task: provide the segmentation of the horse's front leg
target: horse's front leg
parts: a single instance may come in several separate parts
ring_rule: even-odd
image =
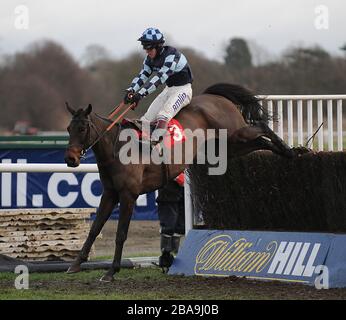
[[[99,280],[103,282],[108,282],[112,281],[115,273],[120,271],[122,253],[125,240],[126,242],[130,222],[132,214],[136,199],[137,198],[126,192],[124,192],[120,197],[120,211],[118,224],[117,228],[116,239],[115,253],[112,265],[108,272]]]
[[[110,191],[105,190],[102,195],[99,208],[98,208],[96,217],[92,224],[92,225],[87,238],[83,246],[76,259],[72,264],[66,273],[75,273],[81,270],[80,266],[83,262],[87,261],[91,248],[96,238],[99,234],[110,215],[115,205],[118,203],[119,199],[118,195],[115,191],[109,190]]]

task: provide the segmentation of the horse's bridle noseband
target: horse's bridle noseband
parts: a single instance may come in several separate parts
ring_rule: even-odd
[[[98,130],[92,121],[88,118],[89,119],[72,119],[71,122],[75,121],[76,122],[87,122],[87,132],[85,140],[83,144],[68,144],[68,149],[74,147],[76,147],[81,148],[80,157],[82,159],[84,159],[87,152],[93,145],[97,142],[99,137],[100,137],[100,132],[99,134]],[[95,141],[94,143],[90,143],[91,135],[91,128],[93,128],[96,132],[98,136]]]

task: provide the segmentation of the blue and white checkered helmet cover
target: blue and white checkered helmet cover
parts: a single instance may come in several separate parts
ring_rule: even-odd
[[[145,30],[142,35],[138,40],[140,41],[151,42],[164,42],[164,37],[160,30],[156,28],[149,28]]]

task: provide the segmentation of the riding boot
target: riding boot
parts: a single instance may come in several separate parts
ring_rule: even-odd
[[[161,243],[160,243],[162,255],[159,258],[159,266],[162,268],[168,268],[172,265],[174,258],[175,257],[171,254],[172,248],[172,236],[165,234],[161,234]]]
[[[177,254],[179,249],[180,244],[180,240],[182,236],[183,235],[175,234],[172,237],[172,252],[175,254]]]
[[[165,252],[171,252],[172,250],[172,236],[167,234],[161,234],[161,239],[160,244],[161,252],[167,251]]]
[[[154,131],[153,132],[151,136],[151,141],[152,145],[156,145],[162,141],[165,134],[167,130],[168,121],[160,119],[161,120],[158,120]]]

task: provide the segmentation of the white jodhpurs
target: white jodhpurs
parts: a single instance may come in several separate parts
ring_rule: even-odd
[[[142,121],[147,121],[152,122],[157,120],[161,120],[168,121],[174,117],[182,108],[189,104],[192,98],[192,88],[190,83],[182,86],[177,86],[167,87],[160,93],[152,103],[145,114],[141,118]]]

